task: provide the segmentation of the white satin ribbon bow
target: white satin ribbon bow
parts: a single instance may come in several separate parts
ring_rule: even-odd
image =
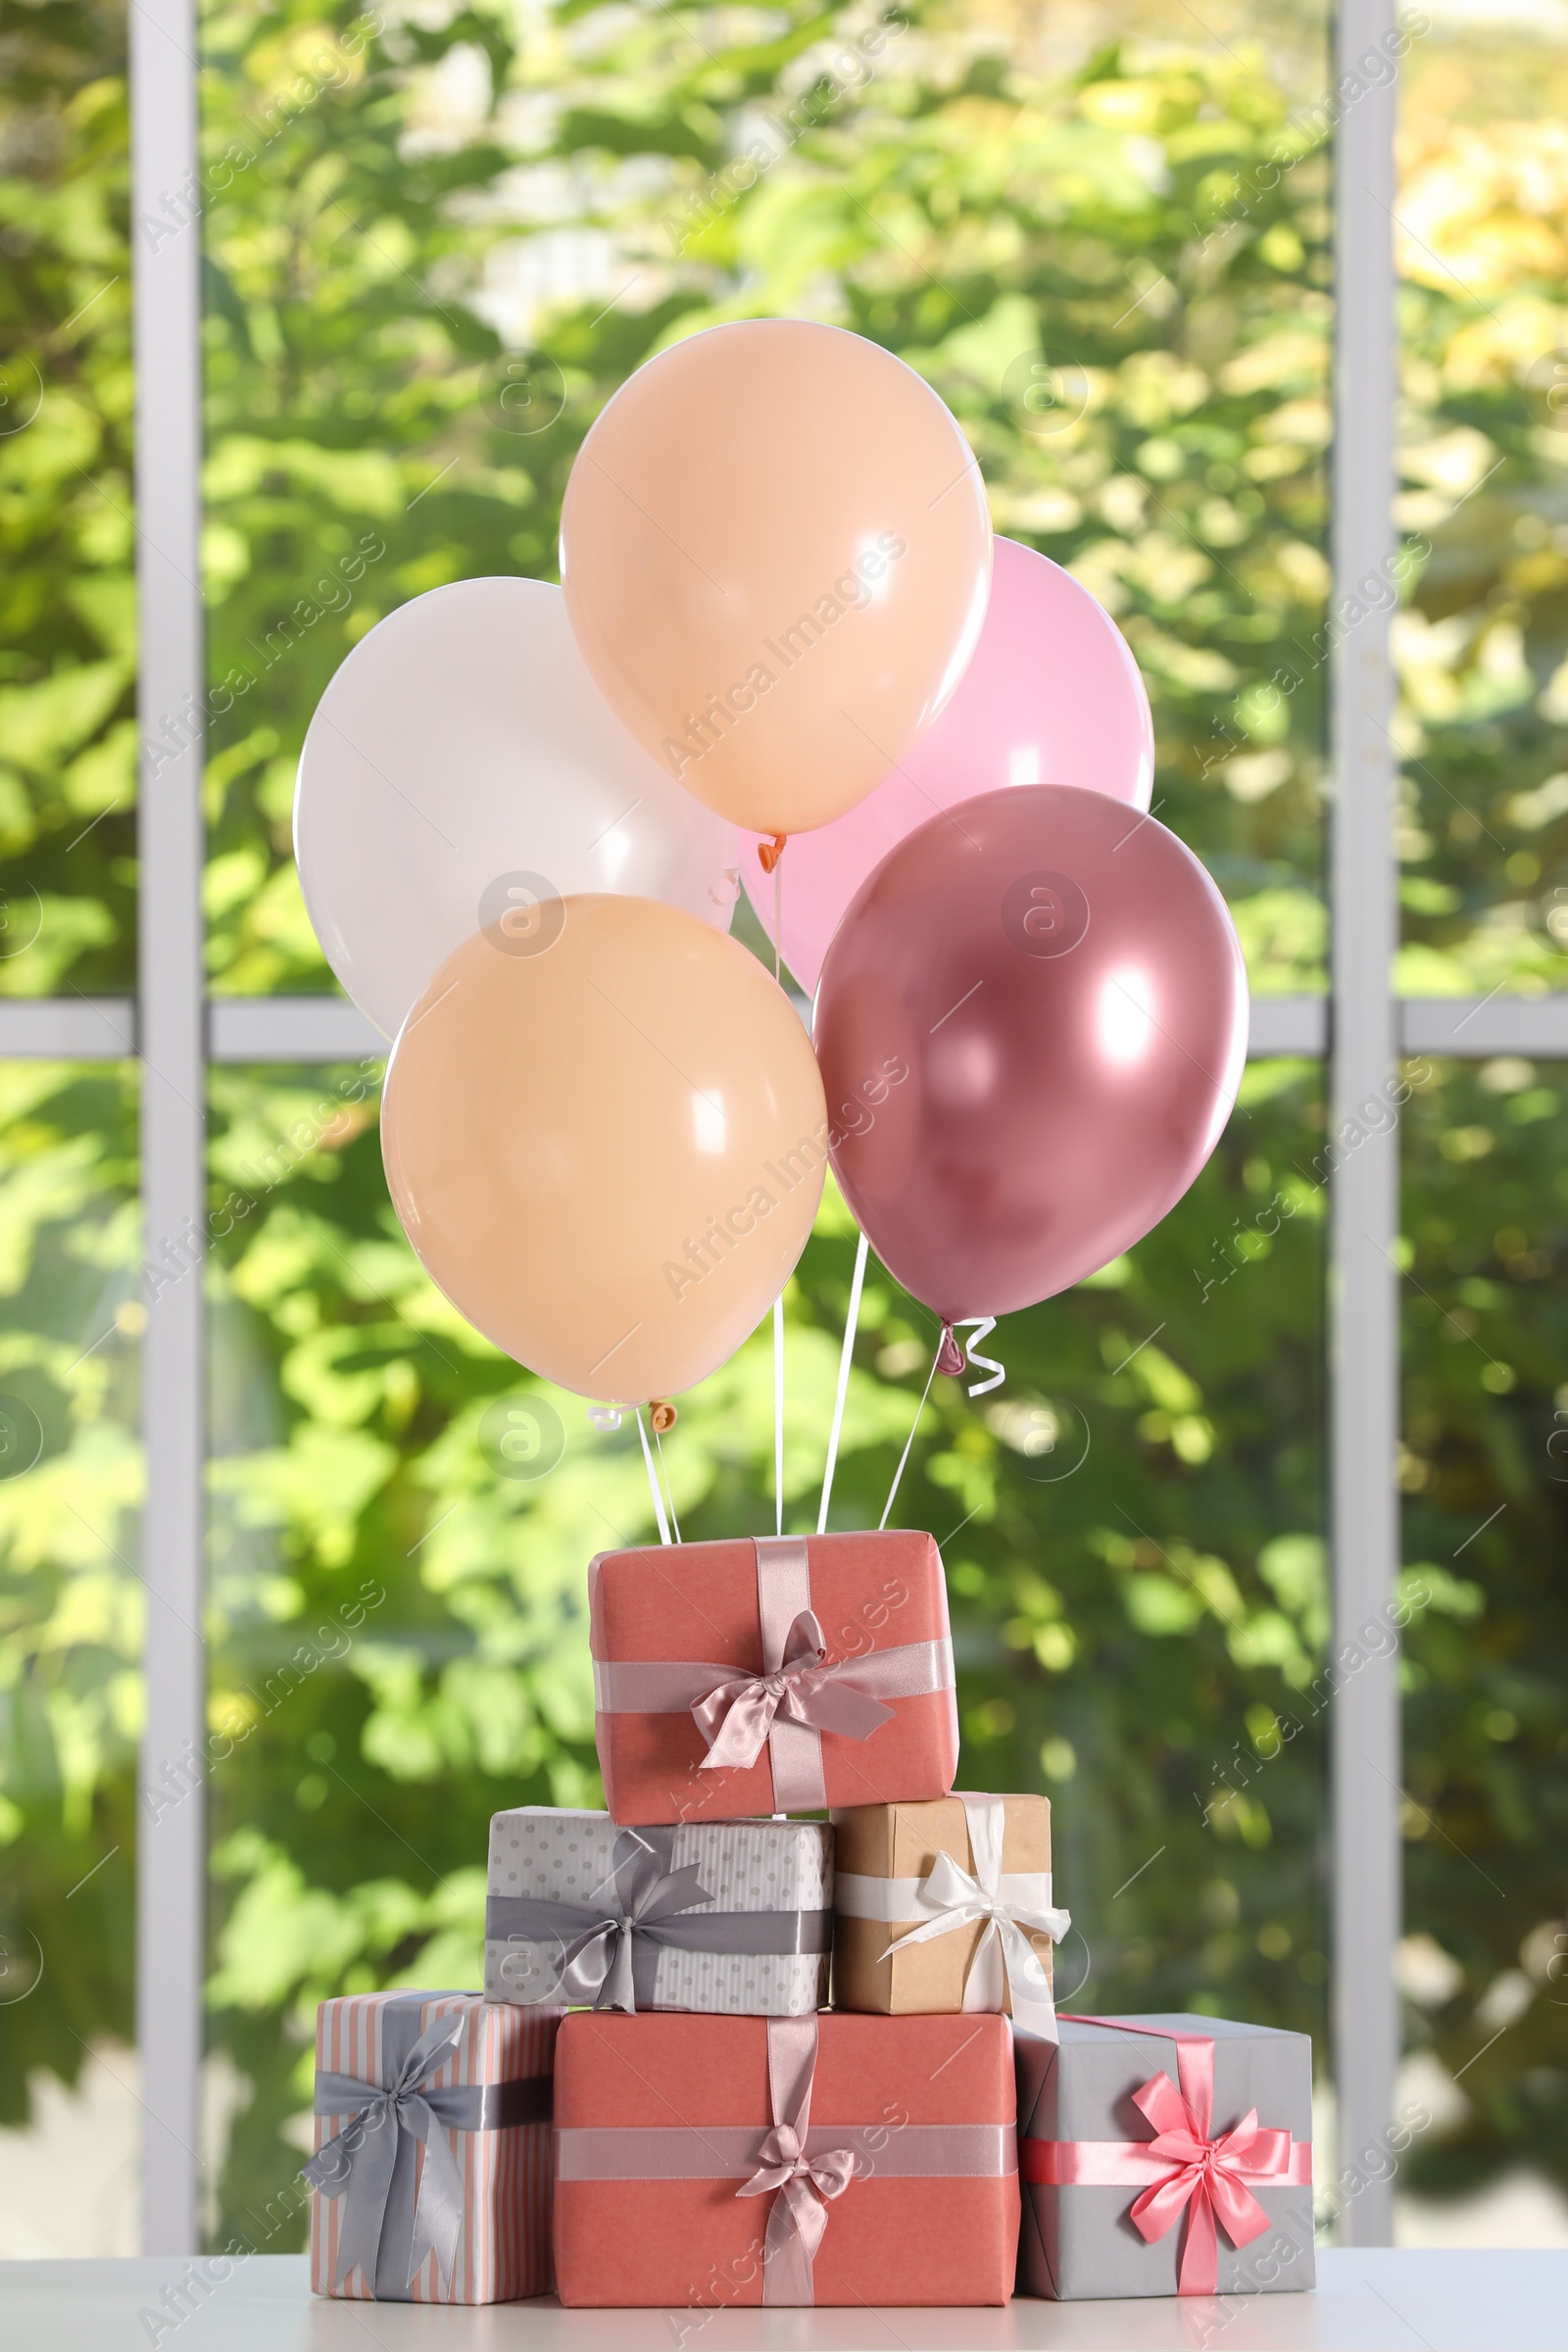
[[[1000,2012],[1004,1988],[1009,1992],[1015,2031],[1054,2042],[1058,2037],[1051,1983],[1026,1932],[1044,1935],[1058,1943],[1070,1929],[1070,1914],[1062,1909],[1015,1902],[1002,1888],[1004,1799],[964,1795],[963,1803],[976,1871],[969,1875],[948,1853],[940,1853],[921,1883],[915,1901],[926,1917],[895,1938],[882,1957],[980,1922],[986,1923],[966,1975],[962,2007],[965,2012]]]

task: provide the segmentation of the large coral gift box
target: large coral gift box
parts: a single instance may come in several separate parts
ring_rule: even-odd
[[[731,2018],[577,2012],[564,2021],[557,2051],[555,2242],[558,2290],[565,2305],[689,2307],[770,2304],[974,2306],[1005,2304],[1013,2287],[1019,2214],[1011,2030],[1001,2016]]]

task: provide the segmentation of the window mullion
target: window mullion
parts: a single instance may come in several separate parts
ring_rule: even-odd
[[[194,0],[136,0],[129,13],[140,730],[138,1023],[143,1232],[148,1315],[142,1357],[145,1490],[140,1552],[146,1598],[144,1664],[147,1714],[138,1788],[136,2010],[143,2122],[143,2250],[152,2254],[197,2251],[205,1861],[203,1574],[204,1355],[202,1255],[205,1200],[202,886],[203,635],[200,582],[199,219],[196,130],[197,38]]]
[[[1397,1039],[1392,969],[1396,942],[1394,819],[1396,783],[1390,637],[1396,379],[1394,240],[1396,93],[1390,66],[1398,35],[1396,0],[1343,0],[1336,27],[1336,340],[1333,487],[1334,613],[1357,619],[1339,630],[1332,676],[1331,967],[1331,1135],[1352,1120],[1369,1141],[1336,1154],[1330,1270],[1330,1506],[1335,1656],[1368,1624],[1386,1624],[1399,1558],[1396,1487],[1398,1145],[1393,1094]],[[1394,1964],[1401,1911],[1399,1811],[1400,1753],[1397,1661],[1369,1650],[1357,1642],[1357,1671],[1338,1677],[1331,1728],[1334,2059],[1340,2162],[1368,2172],[1360,2151],[1383,2144],[1392,2110],[1399,2040]],[[1344,2200],[1339,2230],[1348,2244],[1390,2242],[1393,2188],[1373,2171],[1358,2194]]]

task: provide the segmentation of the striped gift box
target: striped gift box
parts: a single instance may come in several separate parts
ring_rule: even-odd
[[[445,2132],[463,2183],[463,2221],[457,2255],[444,2292],[432,2251],[407,2278],[407,2253],[384,2245],[379,2287],[358,2263],[335,2284],[347,2199],[312,2189],[311,2286],[319,2295],[482,2305],[547,2293],[554,2283],[551,2251],[551,2124],[546,2119],[495,2129]],[[365,2082],[368,2101],[382,2082],[389,2011],[403,2005],[395,2031],[412,2042],[440,2019],[464,2012],[462,2037],[427,2079],[432,2091],[550,2079],[561,2010],[489,2005],[474,1993],[397,1993],[384,1991],[324,2001],[318,2008],[316,2054],[317,2076],[349,2076]],[[346,2129],[348,2115],[317,2115],[314,2145],[318,2151]],[[412,2146],[415,2198],[423,2175],[425,2147],[416,2140]]]

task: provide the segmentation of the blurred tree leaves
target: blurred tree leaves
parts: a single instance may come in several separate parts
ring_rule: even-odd
[[[4,1],[0,8],[0,856],[6,862],[0,908],[0,995],[48,996],[70,982],[87,993],[128,990],[134,970],[135,644],[129,433],[131,415],[126,123],[122,13],[98,0]]]
[[[1441,31],[1414,51],[1401,115],[1400,271],[1404,397],[1400,523],[1431,548],[1412,606],[1396,623],[1405,787],[1400,835],[1405,935],[1398,984],[1412,994],[1562,989],[1568,921],[1568,318],[1562,283],[1568,245],[1568,171],[1559,122],[1568,88],[1560,45],[1523,35],[1497,44]]]
[[[319,985],[324,976],[288,859],[293,760],[319,690],[344,653],[392,604],[456,576],[491,570],[553,575],[560,494],[581,433],[626,372],[664,341],[725,318],[800,309],[873,336],[922,371],[956,410],[982,457],[997,523],[1069,564],[1118,615],[1151,683],[1159,728],[1161,813],[1206,858],[1237,908],[1258,988],[1321,987],[1317,792],[1321,757],[1322,472],[1329,318],[1324,157],[1307,152],[1234,222],[1221,213],[1234,184],[1270,151],[1290,113],[1261,53],[1106,52],[1065,79],[1009,69],[1000,34],[987,53],[943,17],[780,8],[721,31],[692,11],[445,9],[384,22],[308,14],[300,8],[212,12],[204,29],[211,670],[212,965],[217,986],[241,992]],[[1301,692],[1260,700],[1285,657],[1303,670]]]

